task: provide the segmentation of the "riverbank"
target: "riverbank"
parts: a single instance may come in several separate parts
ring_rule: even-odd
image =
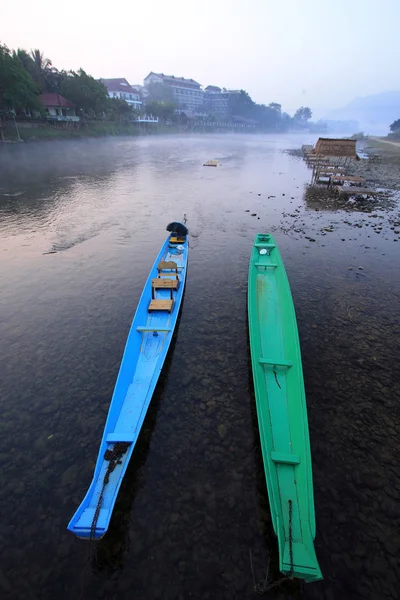
[[[361,176],[365,178],[368,187],[379,187],[395,191],[400,190],[400,144],[385,139],[379,138],[369,137],[366,141],[359,144],[359,149],[369,157],[369,160],[362,160],[350,166],[349,173]]]
[[[100,121],[82,124],[78,127],[74,127],[72,123],[55,125],[45,122],[17,122],[18,131],[13,121],[7,123],[0,133],[0,148],[5,144],[24,142],[37,141],[84,139],[103,137],[130,136],[134,137],[146,135],[170,134],[168,135],[185,134],[248,134],[269,135],[272,131],[250,130],[233,125],[229,126],[192,124],[183,122],[177,124],[141,123],[122,124]],[[278,135],[283,135],[288,132],[281,131]],[[291,133],[297,135],[301,135],[300,131]],[[5,139],[1,139],[1,133]]]
[[[358,161],[350,163],[346,167],[346,171],[348,175],[360,176],[366,179],[366,187],[381,188],[390,192],[395,192],[400,190],[400,143],[395,142],[385,138],[367,137],[357,143],[357,153],[366,157]],[[300,148],[287,150],[290,155],[301,158],[304,156]],[[315,191],[321,196],[326,196],[322,192],[324,189],[318,186]]]
[[[153,134],[168,133],[173,134],[178,133],[179,129],[175,126],[171,126],[147,124],[122,124],[106,122],[92,122],[78,128],[68,128],[56,127],[46,123],[40,123],[36,124],[21,122],[23,123],[17,123],[18,133],[14,123],[8,123],[3,129],[4,139],[4,143],[26,142],[44,140],[82,139],[87,138],[113,136],[136,136]]]
[[[400,139],[398,138],[384,138],[374,137],[370,137],[369,136],[368,141],[371,145],[371,147],[384,148],[391,147],[392,150],[396,151],[400,151]]]

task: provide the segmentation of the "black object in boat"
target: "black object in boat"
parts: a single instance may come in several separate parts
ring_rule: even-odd
[[[177,237],[186,237],[186,236],[189,232],[188,228],[183,224],[179,222],[172,222],[168,224],[166,229],[170,232],[176,234]]]

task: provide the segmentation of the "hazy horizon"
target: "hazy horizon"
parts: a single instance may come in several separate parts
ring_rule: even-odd
[[[400,44],[397,32],[400,15],[400,1],[385,0],[378,5],[370,0],[326,0],[317,4],[312,0],[289,0],[280,4],[267,0],[250,0],[246,5],[236,0],[206,0],[191,5],[181,0],[172,0],[167,4],[157,0],[139,6],[120,0],[113,4],[113,13],[95,11],[99,4],[70,1],[66,10],[42,1],[34,4],[21,0],[17,18],[12,0],[3,0],[3,42],[10,48],[40,49],[58,69],[83,69],[96,78],[126,77],[131,84],[139,84],[151,70],[196,79],[204,86],[213,85],[235,89],[243,88],[259,103],[280,102],[286,112],[292,113],[301,105],[310,106],[316,118],[324,116],[332,109],[342,107],[357,97],[396,90],[395,77]]]

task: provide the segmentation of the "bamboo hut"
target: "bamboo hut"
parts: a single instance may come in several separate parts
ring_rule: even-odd
[[[334,166],[336,171],[344,174],[343,170],[351,160],[359,160],[356,150],[356,140],[352,139],[319,138],[312,153],[308,157],[308,163],[313,169],[312,183],[330,183],[330,178],[323,177],[324,181],[320,181],[322,171],[329,165]]]
[[[350,139],[319,138],[315,146],[314,155],[322,157],[330,157],[352,159],[360,160],[356,151],[356,140]]]

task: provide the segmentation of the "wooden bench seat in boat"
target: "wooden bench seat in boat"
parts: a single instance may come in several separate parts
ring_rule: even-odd
[[[177,290],[179,286],[179,280],[175,279],[163,278],[156,278],[152,279],[152,288],[155,289],[168,289]]]
[[[177,291],[179,286],[179,279],[161,278],[156,278],[152,280],[152,299],[155,298],[154,294],[155,290],[160,289],[170,289],[170,298],[173,299],[173,290]]]
[[[167,311],[171,313],[174,305],[173,294],[173,290],[177,290],[179,285],[178,270],[177,262],[171,261],[160,261],[157,266],[158,278],[152,279],[152,299],[148,307],[148,312],[159,311]],[[170,299],[155,299],[154,292],[157,289],[170,289]],[[175,279],[171,279],[171,277],[175,277]]]
[[[152,299],[149,305],[148,310],[149,312],[158,311],[166,311],[171,313],[173,308],[174,303],[174,299],[164,300],[160,300]]]
[[[162,261],[158,264],[157,269],[158,273],[158,277],[167,276],[171,277],[170,276],[172,275],[176,277],[177,280],[178,278],[178,267],[176,262],[172,261]],[[169,272],[164,272],[164,271],[168,271]]]
[[[177,237],[173,236],[175,237],[170,237],[169,242],[172,244],[183,244],[185,242],[185,238],[183,237]]]

